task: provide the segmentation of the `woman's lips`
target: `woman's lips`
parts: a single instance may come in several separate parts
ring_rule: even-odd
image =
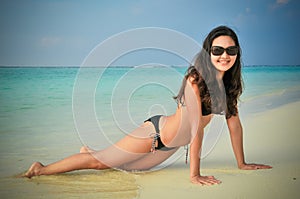
[[[229,60],[219,60],[218,62],[223,65],[225,65],[229,63],[231,61]]]

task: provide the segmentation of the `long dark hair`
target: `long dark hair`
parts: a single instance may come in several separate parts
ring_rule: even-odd
[[[237,102],[239,97],[242,93],[243,88],[242,84],[241,67],[241,51],[239,42],[237,36],[233,30],[225,26],[220,26],[215,28],[208,34],[203,43],[203,46],[201,50],[197,55],[194,60],[194,64],[190,66],[186,72],[185,76],[183,80],[181,88],[177,96],[173,98],[178,102],[176,103],[184,104],[184,91],[186,84],[186,82],[189,77],[193,77],[194,81],[193,83],[197,83],[199,88],[202,105],[202,114],[204,109],[208,112],[204,114],[215,113],[220,113],[225,110],[227,119],[234,115],[234,116],[238,113],[237,106]],[[230,36],[239,48],[236,60],[233,66],[227,71],[225,73],[223,77],[223,82],[218,82],[216,77],[217,71],[211,62],[210,55],[213,40],[220,36]]]

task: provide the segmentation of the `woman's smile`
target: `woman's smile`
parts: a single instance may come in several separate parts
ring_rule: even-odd
[[[216,61],[222,65],[224,65],[224,66],[229,64],[230,63],[230,59],[218,59],[220,60]]]

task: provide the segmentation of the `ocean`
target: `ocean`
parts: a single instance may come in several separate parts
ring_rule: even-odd
[[[54,128],[59,129],[63,132],[69,129],[65,126],[72,125],[73,116],[72,109],[72,99],[77,97],[74,94],[76,88],[74,88],[79,81],[79,67],[0,67],[0,99],[1,103],[0,116],[1,135],[6,133],[25,132],[31,133],[44,128]],[[85,76],[94,75],[96,70],[97,85],[92,91],[95,98],[95,109],[97,117],[109,124],[110,120],[106,116],[117,117],[122,120],[120,112],[126,111],[135,123],[139,123],[153,114],[171,114],[177,106],[172,98],[178,91],[186,68],[180,67],[145,68],[119,67],[112,67],[105,69],[84,69]],[[241,103],[246,102],[266,96],[270,96],[285,93],[298,93],[300,86],[300,66],[249,66],[243,68],[244,91],[241,97]],[[86,81],[90,80],[87,76]]]
[[[0,175],[1,179],[7,179],[25,171],[33,161],[39,160],[47,164],[79,151],[80,145],[88,145],[95,149],[100,149],[118,140],[152,115],[161,114],[167,115],[173,113],[176,109],[176,103],[172,98],[178,91],[186,68],[180,67],[165,67],[121,67],[99,68],[59,67],[0,67],[0,136],[1,156]],[[292,102],[300,100],[300,66],[245,66],[242,71],[244,83],[244,91],[240,101],[240,106],[243,117],[249,117],[254,114]],[[121,178],[123,174],[116,173],[103,173],[102,179],[110,179],[112,174]],[[108,140],[98,140],[104,135]],[[85,101],[90,95],[94,99]],[[124,179],[129,177],[124,173]],[[64,175],[62,181],[66,180]]]

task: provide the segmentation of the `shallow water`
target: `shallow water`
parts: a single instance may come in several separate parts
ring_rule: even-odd
[[[115,198],[122,198],[127,199],[136,198],[139,194],[139,187],[136,182],[135,175],[133,174],[112,170],[105,171],[80,171],[57,175],[36,177],[29,179],[14,177],[5,177],[0,179],[1,185],[0,191],[1,193],[1,197],[8,198],[75,198]]]

